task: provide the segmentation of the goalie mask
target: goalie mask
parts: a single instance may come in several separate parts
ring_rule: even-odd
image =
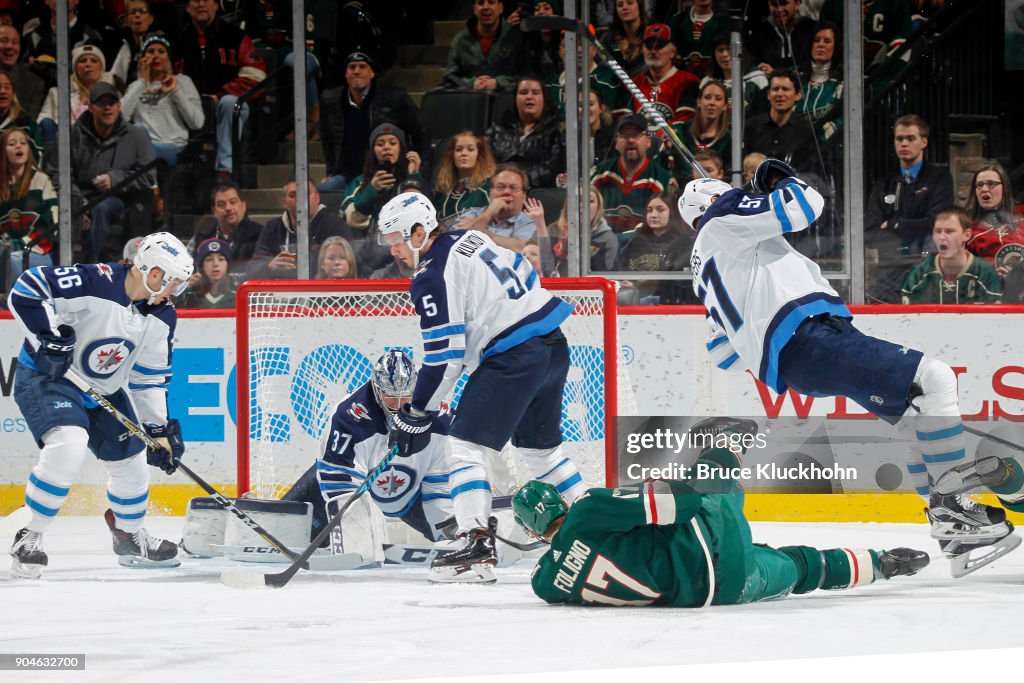
[[[194,271],[193,258],[178,238],[167,232],[158,232],[146,236],[140,243],[134,258],[134,265],[142,274],[143,284],[150,297],[151,303],[161,296],[178,296],[184,292]],[[158,268],[162,271],[161,286],[159,290],[150,289],[147,276],[153,268]]]
[[[531,480],[522,486],[514,495],[512,499],[512,508],[515,521],[531,534],[542,540],[552,523],[566,514],[568,510],[568,505],[552,484],[537,480]]]
[[[678,207],[680,215],[685,224],[695,231],[699,229],[699,221],[716,198],[732,189],[730,185],[720,180],[709,178],[701,178],[689,182],[686,186],[678,201]]]
[[[438,226],[435,208],[426,196],[417,192],[402,192],[387,202],[381,210],[378,219],[379,244],[390,247],[403,242],[408,245],[413,254],[413,269],[419,264],[419,252],[431,234]],[[418,246],[413,246],[411,240],[414,229],[418,225],[424,229],[423,242]]]
[[[377,361],[374,366],[371,377],[371,383],[375,397],[378,403],[384,410],[390,424],[391,419],[401,405],[411,400],[413,390],[416,383],[417,374],[414,366],[409,356],[401,350],[392,350],[384,353]]]

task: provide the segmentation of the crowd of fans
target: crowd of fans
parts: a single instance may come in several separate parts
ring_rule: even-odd
[[[296,182],[290,178],[281,189],[281,216],[261,225],[249,218],[241,189],[233,181],[232,113],[242,96],[267,78],[266,58],[274,50],[288,66],[292,49],[287,39],[289,3],[250,0],[126,0],[115,2],[69,0],[74,261],[128,259],[134,242],[164,220],[163,179],[182,159],[191,138],[204,128],[216,136],[208,210],[214,226],[182,234],[196,260],[197,270],[182,307],[233,307],[234,290],[244,279],[296,277]],[[490,91],[504,103],[485,130],[462,130],[437,146],[407,91],[380,82],[378,56],[362,45],[346,52],[333,75],[322,72],[327,58],[312,46],[307,56],[310,135],[323,149],[327,173],[309,187],[312,278],[410,277],[376,240],[374,219],[382,206],[399,191],[419,191],[434,199],[444,226],[483,229],[499,244],[522,252],[545,277],[567,273],[567,207],[549,226],[539,194],[566,187],[564,38],[557,31],[521,32],[519,25],[527,15],[561,14],[560,1],[472,0],[472,15],[452,41],[441,88]],[[743,105],[744,123],[742,171],[745,181],[765,155],[784,159],[816,185],[835,185],[843,135],[842,3],[835,0],[770,0],[745,25],[742,93],[732,93],[729,19],[712,0],[593,0],[590,11],[604,42],[711,177],[728,179],[732,166],[731,107]],[[1005,171],[995,162],[977,171],[966,209],[955,208],[950,173],[923,160],[930,130],[925,120],[905,115],[893,128],[901,172],[873,187],[865,221],[870,289],[876,301],[954,303],[1023,300],[1024,225]],[[684,272],[693,240],[676,213],[676,194],[698,171],[671,148],[589,43],[581,41],[576,57],[592,88],[585,117],[595,164],[590,171],[590,222],[581,238],[590,247],[590,271]],[[55,262],[57,125],[55,0],[47,0],[45,9],[28,2],[0,4],[0,286],[7,287],[24,268]],[[936,3],[864,3],[865,62],[871,83],[885,77],[892,56],[913,31],[912,8]],[[638,279],[625,282],[640,303],[693,303],[688,282]],[[343,198],[329,206],[321,203],[321,192]],[[902,280],[880,274],[900,264]],[[826,254],[821,240],[811,240],[814,256]],[[246,103],[240,109],[243,128],[250,112]]]

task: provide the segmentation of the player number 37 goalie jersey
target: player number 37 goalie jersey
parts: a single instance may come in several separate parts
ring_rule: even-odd
[[[486,235],[477,231],[450,231],[440,236],[425,255],[413,275],[409,292],[420,318],[424,355],[412,404],[421,409],[436,411],[464,370],[471,372],[488,357],[510,349],[531,338],[544,335],[556,329],[572,313],[573,307],[541,287],[538,275],[522,255],[497,245]]]
[[[778,373],[779,355],[800,324],[809,317],[826,314],[849,318],[853,317],[838,294],[821,274],[819,267],[797,251],[782,236],[806,229],[820,216],[825,201],[818,192],[795,177],[779,182],[770,194],[753,194],[736,189],[723,193],[708,209],[701,220],[691,259],[695,291],[707,310],[711,331],[706,345],[713,361],[722,370],[750,369],[759,379],[777,392],[782,393],[788,388]]]

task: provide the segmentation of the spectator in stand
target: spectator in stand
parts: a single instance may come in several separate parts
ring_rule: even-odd
[[[49,177],[37,169],[30,141],[25,131],[19,128],[10,128],[0,136],[0,241],[8,242],[11,246],[10,263],[7,269],[8,283],[0,282],[0,289],[6,291],[23,271],[24,249],[29,248],[29,267],[53,265],[50,255],[54,247],[51,231],[57,229],[58,217],[57,197]]]
[[[179,307],[184,308],[215,309],[233,309],[235,305],[235,285],[230,275],[231,257],[231,247],[227,241],[216,238],[211,238],[199,243],[196,260],[199,277],[197,282],[184,293]]]
[[[327,168],[327,176],[320,185],[320,191],[342,190],[362,171],[368,149],[371,131],[385,123],[393,124],[407,134],[408,147],[417,151],[423,161],[429,158],[430,138],[416,106],[403,88],[380,83],[376,77],[371,57],[366,52],[356,51],[347,55],[345,75],[346,85],[326,90],[321,99],[320,136]]]
[[[0,71],[0,133],[12,128],[20,128],[26,131],[33,148],[33,154],[38,159],[43,158],[43,148],[41,131],[35,120],[29,116],[23,109],[15,91],[11,75],[4,71]]]
[[[742,67],[743,96],[742,100],[744,116],[748,119],[768,111],[768,77],[758,68],[749,68],[744,55]],[[726,88],[728,108],[731,113],[732,105],[732,58],[730,48],[730,33],[719,33],[712,41],[714,58],[701,85],[711,79],[718,81]]]
[[[608,272],[614,269],[619,250],[619,239],[609,225],[604,215],[604,205],[602,195],[591,185],[589,195],[589,203],[590,229],[589,233],[590,273]],[[567,275],[568,241],[568,231],[572,228],[567,218],[567,202],[564,202],[558,219],[550,228],[552,242],[551,247],[555,261],[552,270],[563,276]],[[538,228],[538,243],[542,244]]]
[[[728,15],[714,12],[712,0],[695,0],[690,8],[674,14],[668,22],[678,54],[678,62],[683,69],[700,78],[706,74],[712,63],[714,51],[713,40],[719,33],[730,32],[730,19]]]
[[[641,0],[615,0],[615,11],[611,29],[605,34],[603,41],[608,47],[616,61],[633,77],[644,67],[644,56],[642,52],[642,45],[646,29],[650,23],[646,3]]]
[[[1002,292],[1002,285],[996,271],[986,262],[970,253],[965,247],[971,238],[971,220],[967,211],[955,206],[950,206],[939,211],[935,217],[932,238],[937,247],[937,254],[926,256],[921,263],[908,272],[902,283],[902,300],[904,304],[955,304],[1000,303]]]
[[[0,70],[9,73],[15,89],[27,115],[34,120],[38,115],[47,93],[47,82],[42,78],[26,63],[19,61],[21,56],[21,38],[16,28],[9,24],[0,24]]]
[[[581,40],[582,43],[588,43],[589,62],[587,67],[590,78],[590,91],[599,93],[603,101],[612,103],[613,108],[629,111],[628,105],[629,95],[620,85],[618,80],[610,66],[606,64],[598,64],[596,60],[597,52],[593,44]],[[564,67],[560,67],[560,71],[544,78],[547,99],[551,102],[557,102],[559,119],[564,122],[565,116],[566,83]],[[564,59],[564,39],[559,44],[559,56]],[[582,54],[582,47],[578,41],[577,53]],[[581,58],[578,62],[578,68],[583,70]]]
[[[353,279],[358,277],[357,260],[353,249],[349,241],[340,236],[330,236],[320,245],[318,258],[317,279]]]
[[[636,85],[669,122],[684,121],[691,119],[695,112],[695,97],[701,79],[690,72],[680,70],[675,67],[676,47],[671,41],[671,30],[665,24],[652,24],[645,30],[642,51],[645,67],[641,73],[634,78]],[[634,101],[633,105],[636,111],[640,111],[640,103]]]
[[[215,238],[227,242],[230,265],[229,271],[236,286],[244,280],[248,265],[253,256],[263,226],[247,217],[247,206],[240,193],[240,189],[234,182],[222,181],[211,190],[211,209],[215,222],[213,226],[204,230],[197,231],[187,246],[190,253],[197,257],[198,245],[209,239]]]
[[[408,150],[406,134],[401,128],[389,123],[382,123],[370,133],[370,146],[365,156],[362,173],[353,178],[346,188],[341,210],[349,227],[355,230],[366,230],[384,204],[397,193],[395,188],[408,177],[421,178],[421,158],[417,152]]]
[[[759,69],[767,76],[778,69],[788,70],[796,70],[798,66],[808,60],[815,27],[815,21],[800,15],[801,0],[769,0],[769,15],[752,29],[748,46]]]
[[[821,141],[829,141],[842,124],[843,109],[842,98],[843,86],[842,65],[841,60],[834,60],[835,55],[841,54],[841,38],[837,25],[825,21],[816,29],[811,47],[810,61],[803,66],[799,74],[802,84],[802,97],[797,103],[795,110],[797,114],[805,115],[814,125]]]
[[[669,172],[647,156],[651,146],[651,139],[647,131],[647,123],[642,115],[630,114],[620,119],[616,127],[615,148],[618,156],[600,163],[593,168],[591,181],[601,194],[604,202],[606,218],[614,231],[619,234],[633,230],[643,219],[646,204],[649,197],[677,186]]]
[[[965,208],[970,216],[972,224],[971,237],[966,246],[974,254],[984,259],[995,268],[1000,277],[1005,278],[1011,269],[1020,269],[1024,258],[1024,207],[1015,206],[1010,178],[1004,168],[995,160],[984,165],[975,172],[971,185],[971,191]]]
[[[954,203],[953,180],[948,170],[930,164],[923,158],[929,143],[930,127],[920,116],[906,115],[896,120],[894,127],[894,144],[900,167],[899,171],[877,182],[872,189],[865,214],[865,242],[867,247],[908,255],[914,253],[935,252],[930,240],[934,219],[939,210]]]
[[[189,76],[202,96],[212,98],[216,104],[217,152],[216,169],[221,176],[229,175],[233,169],[231,128],[233,109],[238,97],[266,79],[265,66],[251,39],[240,28],[224,22],[217,16],[218,10],[217,0],[188,0],[186,7],[190,19],[184,26],[173,51],[177,58],[175,72]],[[241,110],[240,133],[248,117],[250,108],[247,103]]]
[[[731,154],[731,140],[729,114],[727,108],[727,91],[719,81],[707,80],[701,86],[697,100],[696,116],[688,121],[671,124],[687,148],[694,152],[710,150],[718,155],[719,161]],[[686,178],[682,185],[690,180],[693,173],[690,163],[686,159],[678,158],[678,154],[670,145],[666,145],[664,152],[665,164],[671,170],[676,178]]]
[[[499,164],[496,169],[489,195],[491,203],[485,208],[478,207],[469,209],[456,226],[461,229],[473,229],[486,233],[497,245],[519,252],[528,240],[536,238],[536,226],[532,218],[524,210],[530,186],[529,175],[515,164]]]
[[[45,0],[49,13],[49,20],[36,18],[28,20],[22,28],[22,45],[24,52],[24,58],[45,81],[47,88],[56,86],[57,82],[56,66],[57,62],[56,25],[57,0]],[[101,33],[93,27],[88,26],[78,15],[77,8],[79,0],[69,0],[67,4],[68,10],[68,43],[71,50],[87,43],[102,49],[103,41]]]
[[[556,77],[564,68],[564,53],[562,37],[558,31],[543,30],[530,33],[524,35],[522,49],[526,59],[524,66],[528,71],[535,73],[547,80]],[[561,3],[557,0],[532,0],[532,13],[536,16],[562,15]],[[525,3],[519,2],[517,8],[507,19],[508,23],[518,28]]]
[[[142,51],[142,40],[150,31],[155,19],[150,0],[125,0],[124,26],[121,30],[122,42],[110,70],[119,88],[123,89],[138,78],[138,64]]]
[[[537,187],[554,187],[556,176],[565,169],[565,153],[559,119],[554,107],[549,104],[542,81],[537,76],[527,75],[519,78],[515,85],[515,96],[514,105],[501,120],[494,122],[485,133],[497,163],[514,163],[527,173],[531,185]]]
[[[615,140],[612,115],[608,106],[599,91],[592,89],[589,96],[590,101],[588,123],[592,148],[592,159],[595,165],[614,155],[614,148]],[[559,187],[565,187],[565,179],[564,174],[560,174],[559,179],[556,183]]]
[[[91,89],[89,110],[81,115],[71,130],[71,163],[73,191],[81,194],[91,205],[83,218],[83,262],[95,263],[105,261],[111,255],[107,249],[107,240],[112,225],[122,225],[126,231],[120,244],[130,237],[149,234],[152,221],[152,207],[156,185],[155,173],[152,169],[139,173],[154,159],[152,146],[147,135],[141,128],[128,124],[121,115],[120,95],[113,83],[99,82]],[[46,163],[55,164],[56,160],[48,159]]]
[[[910,56],[909,52],[904,52],[902,57],[887,67],[884,66],[889,56],[896,52],[911,36],[912,27],[910,2],[881,2],[877,0],[862,0],[863,12],[863,21],[864,73],[872,77],[872,82],[883,82],[909,60]],[[830,22],[841,28],[843,24],[843,3],[838,0],[826,0],[820,15],[820,20]]]
[[[752,179],[757,167],[766,158],[764,154],[757,152],[753,152],[745,155],[743,159],[742,172],[744,184],[744,190],[753,192]]]
[[[470,130],[462,130],[449,139],[444,155],[439,162],[435,181],[436,201],[439,217],[444,218],[458,214],[470,208],[487,206],[490,202],[489,196],[490,182],[495,170],[496,164],[492,153],[486,139]]]
[[[76,120],[89,109],[90,93],[93,86],[100,82],[114,83],[114,79],[106,70],[106,63],[102,50],[96,46],[87,44],[75,48],[72,52],[71,94],[72,120]],[[58,87],[51,87],[37,119],[41,132],[44,145],[49,145],[56,142],[58,123]]]
[[[295,178],[289,178],[283,188],[282,203],[285,209],[281,217],[270,220],[261,231],[253,258],[248,267],[247,274],[249,279],[292,279],[296,277],[297,261],[297,217],[297,184]],[[310,263],[315,263],[317,251],[322,243],[331,236],[338,236],[350,241],[353,237],[352,231],[342,218],[322,205],[315,184],[309,181],[309,194],[310,219],[309,228]]]
[[[517,26],[513,26],[501,17],[505,8],[501,0],[473,0],[472,10],[473,16],[467,20],[467,26],[456,34],[451,45],[443,82],[446,87],[493,91],[509,89],[513,86],[515,77],[522,72],[526,59],[523,49],[523,36]]]
[[[631,238],[621,249],[618,256],[617,270],[640,272],[667,271],[681,271],[688,267],[694,240],[684,228],[676,206],[676,196],[674,192],[659,192],[648,199],[644,208],[645,216],[643,223]],[[632,284],[639,290],[640,304],[676,303],[681,297],[680,291],[685,282],[645,280]]]
[[[694,155],[695,159],[703,170],[705,176],[716,179],[726,181],[726,176],[722,157],[716,152],[710,149],[698,150]],[[692,175],[687,181],[699,178],[703,176],[694,169]]]
[[[769,92],[770,109],[768,113],[755,117],[749,121],[744,134],[744,151],[748,153],[756,151],[764,154],[768,157],[780,159],[800,171],[822,174],[822,170],[814,144],[813,131],[806,118],[796,113],[796,105],[802,97],[799,80],[793,71],[778,70],[771,73]]]
[[[122,100],[122,113],[129,121],[145,129],[153,145],[155,155],[171,166],[177,165],[179,156],[188,142],[190,131],[202,128],[205,119],[199,94],[190,78],[184,74],[175,75],[171,67],[170,43],[163,34],[154,33],[147,36],[142,43],[142,54],[138,66],[138,79],[132,82],[126,91]]]

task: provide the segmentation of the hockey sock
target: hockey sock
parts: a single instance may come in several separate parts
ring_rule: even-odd
[[[816,589],[834,590],[850,588],[873,583],[875,576],[875,568],[878,563],[878,555],[874,550],[854,549],[836,549],[820,550],[807,546],[786,546],[778,549],[795,561],[800,576],[793,590],[795,594],[807,593]]]
[[[149,491],[149,468],[146,458],[146,452],[143,451],[126,459],[115,461],[102,461],[108,472],[107,497],[114,515],[116,528],[133,534],[142,527],[147,508]]]
[[[449,478],[454,513],[458,523],[458,533],[463,533],[475,528],[487,528],[491,509],[492,494],[483,462],[485,456],[498,458],[498,453],[494,450],[453,437],[449,438],[451,472]]]
[[[49,431],[43,438],[44,446],[41,451],[39,461],[33,469],[26,487],[26,505],[32,512],[33,518],[26,526],[30,531],[43,532],[48,528],[64,503],[74,480],[84,461],[88,452],[88,434],[85,429],[75,426],[62,426]]]
[[[564,448],[560,445],[553,448],[545,449],[519,448],[520,453],[535,479],[549,483],[555,486],[558,492],[570,505],[585,492],[587,488],[574,462],[564,454]]]
[[[916,492],[925,500],[926,504],[930,502],[930,489],[927,466],[925,464],[920,451],[916,443],[908,444],[906,455],[906,469],[909,475],[911,483]]]
[[[962,463],[966,457],[964,430],[960,415],[955,374],[949,366],[937,360],[926,357],[921,360],[914,381],[923,393],[912,401],[919,412],[912,422],[923,462],[926,466],[932,481],[936,481],[950,468]]]

